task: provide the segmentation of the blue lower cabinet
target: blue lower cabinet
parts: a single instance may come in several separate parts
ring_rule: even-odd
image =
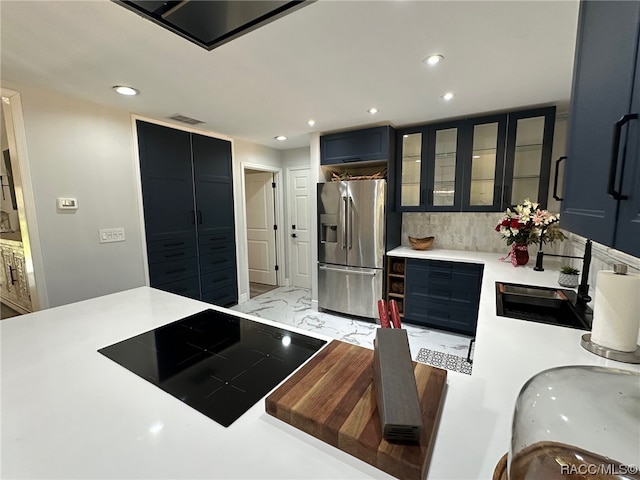
[[[410,300],[406,300],[405,313],[405,320],[412,323],[471,336],[475,336],[476,327],[477,323],[478,309],[454,307],[449,305],[432,302],[427,302]]]
[[[483,266],[478,264],[430,260],[407,259],[404,313],[404,320],[408,322],[467,335],[474,336],[476,331]]]

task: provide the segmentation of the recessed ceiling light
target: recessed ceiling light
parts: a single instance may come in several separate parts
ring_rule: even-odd
[[[480,158],[480,155],[472,155],[474,156],[471,158],[476,159]]]
[[[307,124],[310,126],[314,126],[315,124],[315,120],[311,119],[309,120],[308,120]]]
[[[441,97],[446,101],[448,101],[454,98],[455,94],[451,92],[447,92]]]
[[[444,60],[444,56],[439,54],[433,54],[423,59],[423,63],[433,66],[439,63],[443,60]]]
[[[114,86],[112,87],[118,94],[128,96],[134,96],[139,94],[138,90],[134,88],[126,86]]]
[[[371,114],[375,114],[378,113],[378,109],[374,107],[372,107],[366,111]]]
[[[280,135],[273,138],[277,139],[275,140],[282,141],[287,140],[287,137],[282,135]]]

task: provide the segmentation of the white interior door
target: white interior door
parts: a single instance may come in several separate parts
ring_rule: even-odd
[[[310,168],[288,168],[289,179],[288,183],[289,187],[289,244],[291,285],[311,289],[311,215]]]
[[[276,263],[276,247],[274,227],[275,223],[274,202],[274,195],[272,185],[274,175],[270,172],[246,172],[245,177],[246,213],[249,275],[249,281],[262,284],[273,285],[277,284],[275,267]]]

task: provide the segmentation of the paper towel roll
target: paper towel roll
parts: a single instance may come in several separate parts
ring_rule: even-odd
[[[640,327],[640,275],[634,274],[621,275],[608,270],[597,272],[591,340],[598,345],[619,351],[628,352],[635,351],[637,347],[638,331]]]

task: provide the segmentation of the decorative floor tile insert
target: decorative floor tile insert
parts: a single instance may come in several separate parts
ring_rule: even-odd
[[[459,356],[431,350],[422,347],[419,351],[415,361],[431,365],[437,367],[466,374],[471,375],[472,371],[472,364],[468,362],[466,358]]]

